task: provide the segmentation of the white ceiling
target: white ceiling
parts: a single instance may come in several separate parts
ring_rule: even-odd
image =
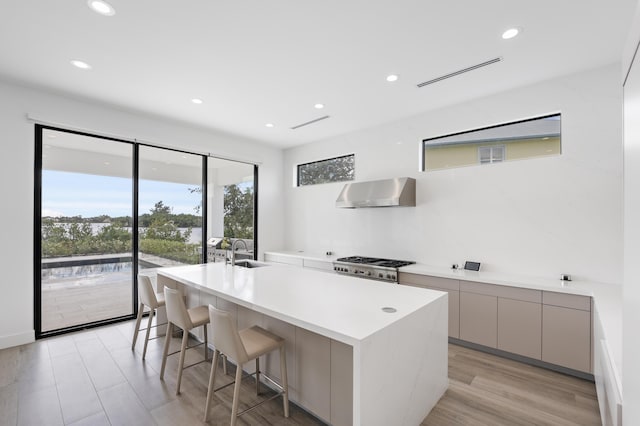
[[[100,16],[88,8],[85,0],[46,1],[42,0],[0,0],[0,75],[4,78],[225,131],[285,148],[388,122],[453,103],[566,74],[619,61],[636,0],[546,0],[530,1],[496,0],[439,1],[417,0],[325,0],[312,2],[297,0],[176,1],[110,0],[117,13],[111,17]],[[415,84],[497,57],[504,61],[419,89]],[[512,40],[502,40],[501,33],[512,25],[523,28],[521,35]],[[94,66],[87,72],[70,66],[71,59],[80,59]],[[332,118],[295,130],[290,127],[325,115]],[[384,78],[394,72],[401,78],[390,84]],[[204,99],[203,105],[192,104],[192,97]],[[313,107],[317,102],[327,105],[322,111]]]

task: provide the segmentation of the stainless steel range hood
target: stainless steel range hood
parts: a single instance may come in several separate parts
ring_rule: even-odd
[[[404,177],[381,180],[349,183],[345,185],[336,201],[336,207],[341,208],[389,207],[400,206],[409,206],[414,207],[416,204],[416,181],[412,178]]]

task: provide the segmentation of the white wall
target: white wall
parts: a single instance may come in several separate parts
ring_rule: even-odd
[[[482,261],[484,270],[537,276],[558,277],[560,273],[571,273],[575,278],[620,284],[622,279],[622,176],[621,92],[618,63],[613,65],[498,94],[423,114],[409,119],[286,150],[284,160],[287,235],[285,249],[324,252],[330,249],[340,255],[367,255],[406,259],[434,265],[448,265],[469,260]],[[562,112],[562,156],[429,172],[418,172],[419,151],[422,139],[555,112]],[[340,183],[293,188],[292,174],[296,164],[355,152],[357,181],[408,175],[417,179],[417,208],[336,209],[334,203],[342,187]]]
[[[637,328],[640,323],[640,257],[640,58],[636,57],[632,68],[631,63],[640,41],[640,8],[638,6],[623,58],[623,80],[629,71],[629,76],[624,86],[624,276],[623,299],[623,372],[622,378],[623,398],[623,425],[640,425],[640,363],[640,336]]]
[[[3,164],[0,168],[1,196],[0,221],[3,225],[2,242],[0,246],[0,269],[4,273],[0,282],[0,348],[21,344],[33,340],[33,237],[34,187],[34,123],[26,120],[26,114],[31,114],[45,120],[99,133],[140,140],[151,143],[262,163],[259,168],[260,189],[259,200],[259,247],[261,251],[282,247],[283,214],[280,189],[282,185],[282,154],[281,150],[240,138],[155,117],[124,111],[98,104],[69,98],[0,81],[0,127],[2,131],[0,149]]]

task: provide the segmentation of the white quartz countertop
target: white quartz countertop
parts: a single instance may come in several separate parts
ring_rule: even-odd
[[[434,266],[418,263],[400,268],[399,271],[409,273],[476,282],[499,285],[565,293],[578,295],[591,296],[593,283],[585,281],[562,281],[559,279],[544,278],[500,273],[496,272],[472,271],[461,269],[456,270],[446,267]]]
[[[292,324],[345,343],[355,345],[398,320],[446,295],[442,292],[339,275],[292,266],[275,264],[257,268],[245,268],[217,263],[165,268],[158,270],[159,274],[200,290]],[[398,312],[388,313],[382,311],[382,307],[394,307]]]
[[[266,255],[270,254],[274,255],[283,256],[313,260],[318,261],[332,262],[336,260],[340,257],[345,257],[333,254],[331,255],[327,255],[323,253],[308,252],[302,251],[284,250],[282,251],[270,251],[263,253]]]
[[[579,280],[567,282],[562,281],[558,278],[549,278],[481,271],[469,271],[462,269],[454,270],[448,267],[428,265],[422,262],[399,268],[400,272],[491,284],[532,289],[593,297],[599,319],[605,331],[614,362],[621,371],[622,365],[622,285],[608,284]],[[323,254],[284,250],[268,252],[273,254],[331,262],[341,256],[327,256]]]

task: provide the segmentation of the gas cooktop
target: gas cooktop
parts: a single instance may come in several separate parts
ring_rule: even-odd
[[[412,261],[356,256],[351,256],[337,259],[334,263],[334,270],[341,274],[351,275],[383,281],[392,282],[397,282],[398,278],[398,268],[416,263]]]

